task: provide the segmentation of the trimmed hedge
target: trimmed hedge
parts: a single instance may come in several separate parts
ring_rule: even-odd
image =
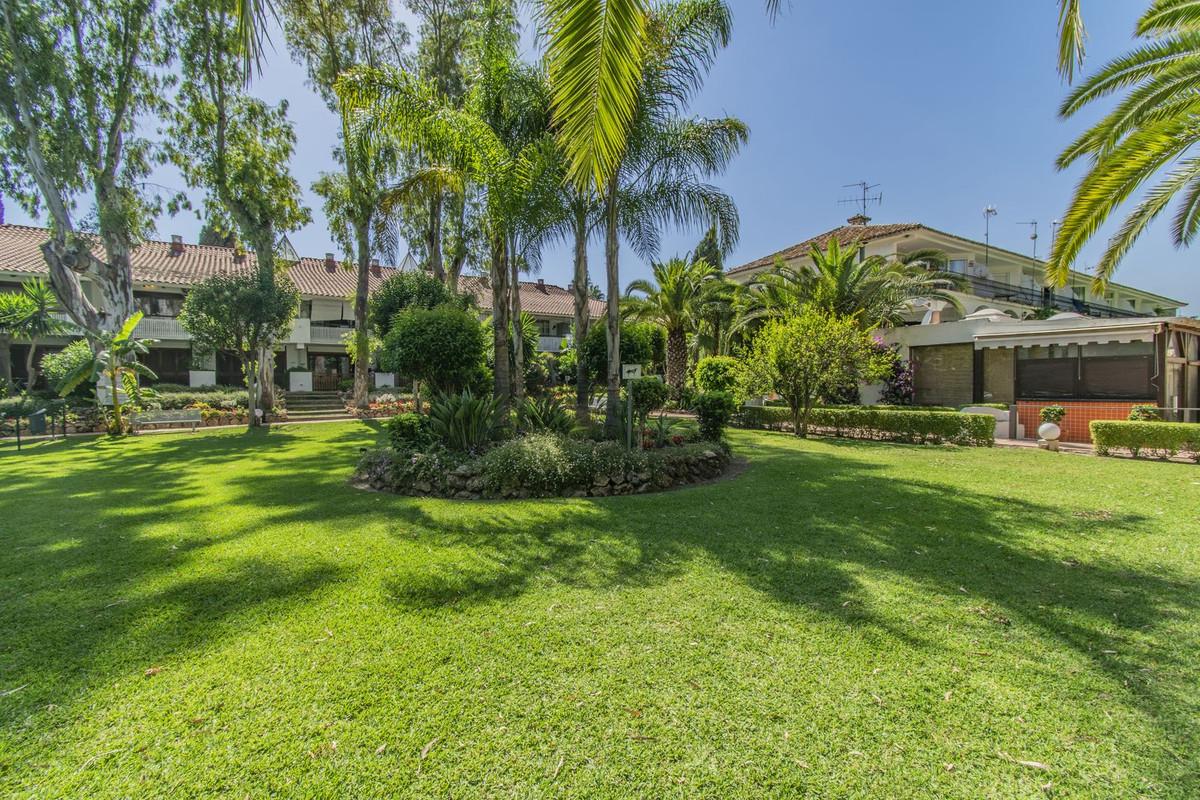
[[[852,408],[813,408],[809,421],[810,430],[822,434],[848,438],[934,444],[947,443],[971,446],[993,446],[995,418],[982,414],[966,414],[955,411],[900,410],[882,407],[856,407]],[[792,422],[790,409],[776,407],[743,407],[739,413],[741,427],[782,430]]]
[[[1200,424],[1138,421],[1105,421],[1097,420],[1090,423],[1092,441],[1099,455],[1111,455],[1116,450],[1126,451],[1135,458],[1145,451],[1158,458],[1169,458],[1182,454],[1200,463]]]

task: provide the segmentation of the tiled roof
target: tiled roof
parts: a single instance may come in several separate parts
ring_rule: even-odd
[[[255,255],[248,252],[240,262],[235,260],[233,249],[228,247],[185,244],[181,253],[172,255],[170,242],[146,241],[134,250],[131,260],[135,283],[187,287],[214,275],[251,271],[255,262]],[[18,225],[0,225],[0,271],[47,275],[48,271],[39,246],[48,238],[47,229]],[[323,259],[303,257],[289,268],[288,273],[304,296],[345,299],[356,292],[356,274],[341,262],[330,272]],[[568,290],[558,286],[533,282],[521,282],[522,309],[534,314],[565,317],[573,317],[573,298]],[[491,295],[482,279],[464,276],[460,287],[474,294],[481,309],[491,310]],[[385,266],[368,278],[371,292],[385,279],[396,272],[396,268]],[[592,300],[590,308],[592,317],[603,316],[605,307],[604,302]],[[104,255],[97,244],[96,255]]]
[[[896,223],[876,225],[845,225],[823,233],[775,253],[729,270],[726,274],[734,274],[746,271],[772,267],[777,259],[788,261],[807,256],[814,246],[823,251],[831,238],[836,238],[841,246],[845,246],[854,243],[865,243],[873,240],[924,227],[917,223]]]
[[[522,310],[534,315],[573,317],[574,312],[573,295],[568,289],[550,283],[522,281],[520,285],[520,295]],[[486,280],[478,277],[465,277],[460,280],[460,289],[472,292],[480,309],[490,312],[492,308],[492,296]],[[591,318],[598,318],[605,314],[606,306],[605,301],[589,299],[589,313]]]

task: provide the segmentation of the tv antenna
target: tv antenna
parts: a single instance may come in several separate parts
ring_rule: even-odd
[[[866,181],[843,185],[843,188],[858,188],[860,196],[838,200],[839,204],[854,204],[859,212],[849,220],[853,224],[865,224],[871,220],[866,213],[871,204],[881,205],[883,196],[881,192],[875,195],[871,195],[871,190],[878,188],[881,184],[870,184]]]
[[[1030,238],[1032,242],[1033,254],[1032,258],[1037,259],[1038,222],[1035,220],[1027,222],[1021,222],[1016,224],[1031,226],[1031,231]]]
[[[990,219],[999,213],[994,205],[989,205],[982,211],[985,218],[985,267],[989,265],[990,255]]]

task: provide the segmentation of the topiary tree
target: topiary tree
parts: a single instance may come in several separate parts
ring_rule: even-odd
[[[819,397],[833,395],[855,385],[861,380],[879,380],[893,364],[890,354],[882,355],[871,336],[860,329],[854,317],[833,315],[806,307],[783,319],[770,321],[755,337],[747,364],[751,385],[757,393],[775,392],[788,403],[797,436],[806,437],[811,409]]]
[[[372,328],[381,340],[388,335],[397,314],[409,309],[431,309],[446,305],[455,305],[464,309],[468,302],[467,296],[453,294],[443,282],[423,270],[397,273],[385,279],[371,295],[368,316]]]
[[[279,273],[266,275],[260,270],[255,273],[213,276],[194,286],[186,296],[179,318],[180,324],[191,334],[196,345],[204,350],[229,352],[240,360],[248,389],[248,415],[250,428],[262,424],[256,412],[262,393],[259,377],[261,367],[260,360],[269,354],[268,346],[287,335],[301,298],[289,277]]]
[[[411,308],[396,315],[383,342],[379,363],[385,370],[392,371],[426,384],[442,394],[457,392],[468,385],[483,367],[485,352],[483,329],[471,313],[452,306],[442,306],[433,309]],[[420,397],[418,392],[417,400],[419,409]]]
[[[702,359],[697,363],[695,374],[696,389],[701,392],[717,391],[730,393],[736,397],[740,396],[744,390],[745,370],[741,362],[730,356],[710,356]]]

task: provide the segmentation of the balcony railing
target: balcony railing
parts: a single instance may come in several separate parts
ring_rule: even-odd
[[[1015,285],[975,276],[964,276],[971,289],[972,293],[980,297],[996,299],[1036,307],[1048,306],[1058,310],[1078,313],[1086,316],[1103,317],[1139,317],[1147,315],[1128,309],[1123,309],[1099,303],[1083,301],[1071,295],[1065,295],[1052,292],[1046,297],[1042,289]]]
[[[314,324],[310,326],[310,342],[321,344],[342,344],[343,338],[346,334],[354,329],[350,327],[329,326]]]
[[[570,344],[571,336],[539,336],[538,349],[542,352],[559,353]]]
[[[160,340],[190,340],[191,336],[175,318],[167,317],[156,317],[148,316],[142,318],[135,329],[134,335],[139,338],[146,338]]]

